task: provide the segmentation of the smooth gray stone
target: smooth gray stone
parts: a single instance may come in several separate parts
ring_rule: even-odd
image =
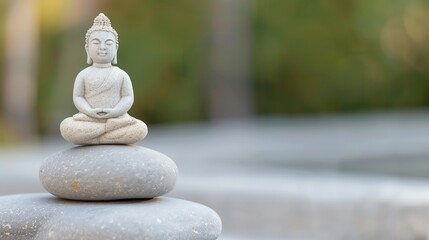
[[[76,200],[98,201],[103,200],[134,199],[139,198],[150,198],[163,195],[172,190],[175,184],[178,173],[176,164],[168,157],[156,151],[143,147],[131,145],[97,145],[95,146],[84,146],[72,148],[52,155],[45,160],[40,168],[39,174],[42,184],[47,191],[61,198]]]
[[[62,200],[47,194],[26,194],[0,197],[0,239],[11,240],[72,240],[76,239],[93,240],[108,240],[112,239],[131,240],[216,240],[221,232],[221,221],[219,217],[213,210],[200,204],[178,199],[162,197],[146,200],[129,200],[102,202],[89,202]]]

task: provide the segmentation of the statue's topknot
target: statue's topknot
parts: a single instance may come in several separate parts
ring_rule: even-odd
[[[118,35],[116,31],[111,26],[111,24],[110,20],[105,14],[101,13],[94,19],[94,22],[92,26],[87,32],[85,38],[85,47],[88,47],[89,38],[91,34],[95,31],[105,31],[113,33],[116,39],[116,47],[118,48],[119,43],[118,39]]]

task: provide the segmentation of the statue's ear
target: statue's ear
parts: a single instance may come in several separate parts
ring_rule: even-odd
[[[89,54],[88,47],[85,47],[85,48],[87,55],[87,64],[92,64],[93,63],[92,59],[91,59]]]
[[[118,52],[116,48],[116,52],[114,57],[112,61],[112,64],[115,65],[117,64],[117,52]]]

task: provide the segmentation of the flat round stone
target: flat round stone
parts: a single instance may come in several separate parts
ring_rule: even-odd
[[[43,240],[84,239],[99,239],[108,240],[112,239],[133,240],[137,239],[154,240],[213,240],[217,239],[221,232],[221,221],[219,217],[213,210],[200,204],[178,199],[161,197],[148,200],[130,200],[103,202],[93,202],[71,201],[59,199],[47,194],[25,194],[0,197],[0,239],[11,240],[22,240],[26,239]]]
[[[143,147],[131,145],[97,145],[93,146],[84,146],[72,148],[52,155],[46,159],[40,168],[39,174],[42,184],[47,191],[58,197],[67,199],[92,201],[145,198],[151,198],[163,195],[172,190],[175,184],[178,172],[177,167],[173,161],[168,157],[156,151]]]

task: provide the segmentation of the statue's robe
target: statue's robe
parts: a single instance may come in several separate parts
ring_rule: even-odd
[[[84,81],[84,85],[85,91],[84,97],[88,103],[92,108],[114,108],[120,100],[122,95],[121,91],[123,82],[124,75],[127,75],[124,71],[117,67],[111,67],[107,73],[108,74],[92,74],[92,72],[87,73],[89,80]]]

